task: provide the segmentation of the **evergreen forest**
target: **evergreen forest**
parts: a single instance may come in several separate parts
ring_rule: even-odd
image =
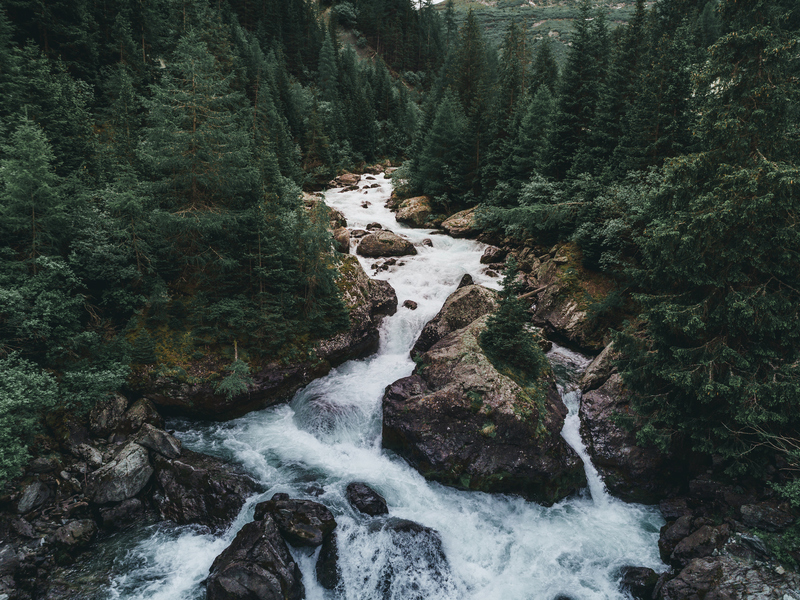
[[[732,476],[747,476],[772,465],[791,475],[800,467],[800,8],[795,0],[637,0],[625,26],[610,27],[607,7],[584,0],[574,4],[577,16],[566,55],[560,60],[547,36],[537,40],[512,19],[499,46],[489,41],[472,11],[456,18],[454,6],[404,0],[231,0],[1,1],[0,14],[0,481],[21,470],[44,417],[89,409],[99,398],[126,385],[145,366],[177,370],[183,362],[212,355],[230,387],[262,361],[301,357],[314,339],[332,335],[347,326],[325,206],[308,209],[301,193],[318,190],[339,173],[386,159],[402,166],[393,176],[400,196],[428,195],[438,217],[476,206],[482,230],[522,243],[573,242],[585,267],[613,279],[616,290],[592,310],[611,323],[619,368],[633,396],[639,443],[722,463]],[[779,488],[800,506],[800,479],[786,476]],[[514,345],[500,335],[491,342],[497,353]]]

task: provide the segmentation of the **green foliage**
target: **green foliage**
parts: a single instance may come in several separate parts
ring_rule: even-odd
[[[30,458],[28,448],[35,434],[40,428],[41,415],[55,405],[57,398],[57,387],[55,379],[32,363],[23,359],[17,354],[12,354],[4,358],[0,358],[0,483],[19,474]]]
[[[522,284],[517,277],[519,273],[516,262],[512,257],[508,262],[504,275],[503,286],[497,310],[487,319],[487,327],[480,335],[479,342],[486,355],[501,372],[510,371],[516,381],[523,386],[533,385],[548,368],[548,362],[529,329],[530,319],[522,301],[518,297],[522,289]]]
[[[249,376],[250,372],[250,368],[247,363],[238,358],[226,369],[228,373],[216,386],[215,392],[224,394],[229,400],[234,396],[246,392],[252,380]]]

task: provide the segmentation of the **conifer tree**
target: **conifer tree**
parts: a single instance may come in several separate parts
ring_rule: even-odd
[[[551,42],[549,37],[545,37],[537,44],[537,49],[536,58],[533,64],[532,72],[530,80],[530,88],[531,96],[535,94],[541,86],[547,86],[552,95],[556,93],[558,84],[559,74],[558,65],[553,54]]]

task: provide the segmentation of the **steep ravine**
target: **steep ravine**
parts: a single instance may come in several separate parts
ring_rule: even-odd
[[[429,482],[394,454],[381,449],[381,399],[385,386],[410,374],[415,366],[408,353],[422,329],[467,272],[476,282],[497,289],[499,281],[484,273],[480,259],[484,246],[471,240],[457,240],[428,230],[403,228],[384,205],[391,189],[389,181],[379,176],[360,185],[378,184],[376,188],[327,192],[326,202],[345,213],[351,229],[362,229],[373,222],[406,236],[416,247],[417,255],[400,257],[384,270],[373,270],[385,260],[359,258],[369,274],[392,283],[400,302],[414,300],[417,309],[402,308],[383,322],[379,352],[369,358],[347,362],[299,391],[290,404],[255,412],[233,421],[204,425],[176,420],[169,424],[187,448],[223,457],[239,465],[269,489],[249,501],[228,532],[216,537],[202,528],[161,523],[135,533],[120,534],[114,541],[118,553],[113,563],[112,584],[102,598],[165,600],[204,598],[203,582],[215,557],[228,545],[238,529],[252,519],[254,505],[278,492],[323,503],[336,515],[342,584],[334,593],[321,589],[314,577],[315,551],[292,549],[302,570],[307,599],[480,599],[515,600],[569,598],[579,600],[625,598],[618,586],[620,568],[629,564],[663,570],[656,543],[663,518],[654,508],[624,503],[607,495],[591,465],[586,466],[590,489],[545,508],[517,497],[462,491]],[[413,520],[439,532],[446,560],[410,553],[397,546],[393,537],[370,526],[370,518],[353,510],[345,498],[345,487],[352,481],[364,481],[386,497],[390,516]],[[557,347],[549,354],[570,411],[563,434],[579,454],[585,455],[577,430],[577,408],[572,388],[588,359]]]

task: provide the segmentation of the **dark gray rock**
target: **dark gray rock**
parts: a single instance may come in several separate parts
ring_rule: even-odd
[[[271,500],[256,505],[254,518],[258,520],[262,519],[267,515],[271,515],[285,540],[294,546],[301,547],[315,547],[321,545],[325,537],[329,536],[336,526],[336,522],[331,512],[323,505],[312,501],[291,499],[285,494],[275,494]]]
[[[357,510],[367,515],[374,516],[388,514],[388,507],[386,501],[380,494],[364,483],[360,482],[351,482],[346,489],[346,495],[349,503]]]
[[[49,500],[52,495],[52,491],[48,485],[40,481],[34,481],[26,486],[17,504],[17,512],[20,514],[25,514],[41,507]]]
[[[305,595],[300,569],[293,559],[271,516],[267,515],[264,519],[249,523],[240,530],[229,547],[214,560],[206,583],[206,600],[301,600]]]
[[[740,509],[742,520],[747,526],[770,532],[777,533],[784,531],[795,521],[796,517],[792,514],[768,503],[764,502],[763,503],[742,505]]]
[[[619,423],[619,416],[631,415],[630,399],[619,374],[612,374],[602,386],[583,395],[580,407],[581,434],[593,463],[601,474],[609,493],[626,501],[652,504],[657,502],[678,486],[680,471],[676,472],[677,461],[651,447],[647,448],[639,446],[636,441],[635,432]]]
[[[429,247],[433,247],[433,241],[429,238],[424,238],[421,243],[424,246]]]
[[[371,304],[371,317],[389,316],[394,315],[397,310],[398,301],[396,293],[394,289],[388,281],[373,279],[369,280]]]
[[[715,552],[721,549],[730,536],[730,528],[726,523],[717,527],[712,527],[708,525],[704,525],[690,535],[680,540],[673,551],[670,556],[670,561],[674,566],[682,567],[688,564],[692,559],[710,556]]]
[[[332,590],[338,586],[341,580],[341,574],[338,563],[338,547],[336,533],[332,534],[324,538],[320,552],[316,562],[315,571],[318,583],[325,589]]]
[[[138,432],[146,422],[158,429],[164,429],[164,421],[152,401],[146,398],[141,398],[134,403],[125,413],[116,429],[123,434],[130,434]]]
[[[181,445],[180,441],[170,434],[147,423],[145,423],[141,428],[133,440],[140,445],[159,454],[168,459],[178,458],[181,453]]]
[[[450,333],[467,326],[479,318],[495,310],[497,306],[496,292],[480,285],[470,285],[457,290],[448,297],[439,313],[425,325],[411,352],[412,357],[416,357],[430,349],[437,342]]]
[[[615,371],[613,363],[616,354],[613,348],[613,344],[608,344],[603,350],[590,364],[583,373],[579,385],[583,394],[596,389],[603,385]]]
[[[50,473],[57,470],[59,467],[59,462],[56,458],[42,457],[34,459],[29,463],[27,469],[29,473],[42,474]]]
[[[113,506],[101,508],[99,512],[103,527],[107,529],[120,529],[137,521],[143,517],[144,513],[144,507],[141,501],[137,498],[132,498]]]
[[[688,507],[687,501],[685,498],[663,499],[659,504],[660,511],[665,519],[670,520],[677,519],[683,516],[691,515],[691,511]]]
[[[402,306],[410,310],[416,310],[418,306],[418,305],[415,301],[408,299],[403,302]]]
[[[59,547],[66,549],[80,549],[89,545],[97,533],[98,529],[94,521],[87,519],[70,521],[66,524],[55,531],[54,536],[54,540]]]
[[[154,457],[156,492],[152,498],[162,517],[180,524],[202,524],[217,528],[227,527],[236,516],[247,499],[258,491],[258,485],[249,476],[232,471],[231,465],[219,459],[183,449],[180,458],[170,460],[158,455]]]
[[[495,246],[488,246],[481,257],[480,262],[482,264],[502,263],[508,253],[507,250],[499,248]]]
[[[73,454],[80,458],[84,459],[90,468],[94,469],[98,469],[103,466],[103,455],[99,450],[88,444],[84,443],[73,448]]]
[[[634,600],[651,600],[657,583],[660,576],[652,569],[644,567],[636,567],[628,566],[621,568],[620,573],[621,578],[620,585],[620,589],[625,592],[629,593]]]
[[[457,288],[458,289],[469,286],[474,285],[473,277],[468,273],[463,275],[461,279]]]
[[[124,446],[110,462],[90,475],[86,491],[86,497],[92,502],[99,505],[115,502],[119,502],[133,497],[141,491],[148,482],[153,473],[153,468],[150,463],[147,450],[138,444],[131,442]]]
[[[31,524],[26,520],[22,518],[11,519],[9,525],[11,530],[20,536],[35,539],[39,537]]]
[[[660,537],[658,543],[660,555],[664,562],[669,562],[670,556],[679,542],[690,535],[692,531],[692,519],[691,515],[685,515],[680,517],[673,523],[668,523],[662,527]]]
[[[105,438],[110,434],[121,424],[128,406],[128,399],[119,394],[113,394],[98,402],[89,414],[89,429],[94,436]]]

